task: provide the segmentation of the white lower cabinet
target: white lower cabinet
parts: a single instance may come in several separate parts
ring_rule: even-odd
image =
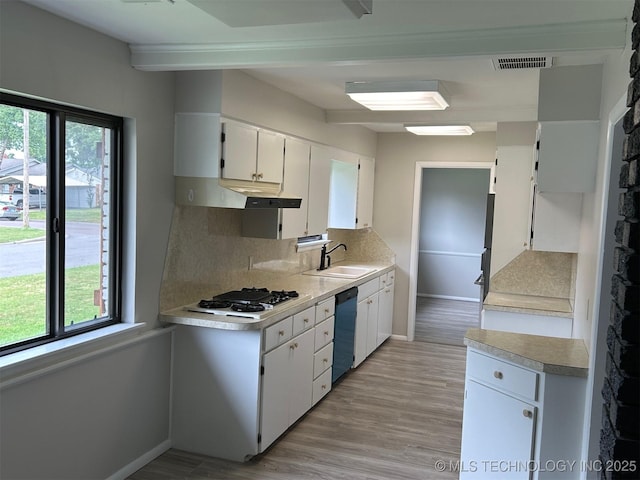
[[[385,340],[391,336],[392,332],[393,311],[394,297],[394,285],[395,271],[393,270],[381,276],[380,285],[381,287],[379,299],[379,312],[378,325],[377,346],[380,346]]]
[[[467,357],[460,468],[460,479],[496,479],[533,480],[578,478],[580,473],[579,463],[586,384],[586,378],[538,372],[468,347]]]
[[[310,329],[286,342],[263,356],[262,401],[261,424],[261,452],[265,449],[307,411],[312,406],[312,383],[314,363],[314,345],[315,333],[314,329]]]
[[[365,283],[358,287],[358,300],[356,318],[354,354],[354,362],[353,366],[356,367],[370,355],[377,346],[379,307],[379,296],[380,276]]]

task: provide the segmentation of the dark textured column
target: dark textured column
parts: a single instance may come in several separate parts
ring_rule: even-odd
[[[633,19],[635,25],[632,34],[632,46],[634,50],[630,63],[630,81],[627,97],[628,112],[622,121],[626,135],[621,162],[619,186],[624,190],[619,199],[618,214],[624,218],[617,222],[614,233],[617,244],[614,254],[614,267],[616,271],[612,280],[612,305],[607,337],[606,375],[602,392],[603,400],[603,415],[600,442],[600,459],[603,467],[600,473],[601,479],[640,479],[640,353],[640,174],[638,163],[640,156],[640,60],[638,50],[640,43],[640,0],[635,0]]]

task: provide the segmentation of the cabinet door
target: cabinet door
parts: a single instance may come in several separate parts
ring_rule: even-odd
[[[541,251],[564,252],[578,253],[582,207],[582,193],[540,193],[535,195],[533,222],[533,229],[532,249]]]
[[[391,336],[392,332],[393,309],[394,293],[394,286],[392,282],[391,284],[384,287],[380,294],[379,307],[378,329],[377,346],[380,346],[385,340]],[[391,273],[388,275],[392,275],[392,271]]]
[[[599,137],[599,121],[553,121],[539,123],[539,143],[537,184],[539,192],[593,192],[595,185]]]
[[[222,127],[224,134],[224,142],[222,142],[222,156],[224,168],[221,169],[222,177],[227,179],[246,180],[256,180],[257,137],[258,133],[256,128],[238,123],[232,122],[225,122]]]
[[[328,149],[314,145],[311,146],[309,180],[307,230],[309,235],[316,235],[324,233],[327,231],[329,213],[329,200],[331,169],[331,157]]]
[[[470,380],[466,382],[463,418],[460,479],[500,479],[527,480],[531,477],[526,469],[518,469],[500,468],[500,465],[524,465],[533,460],[534,435],[536,419],[536,408],[526,403],[499,391]]]
[[[275,349],[267,353],[263,357],[264,374],[262,380],[261,441],[261,451],[263,451],[284,432],[311,407],[313,387],[314,345],[314,329],[309,329]]]
[[[356,367],[365,360],[367,353],[367,339],[368,317],[368,302],[367,304],[368,297],[358,302],[357,307],[354,344],[354,358],[353,367]]]
[[[356,226],[358,182],[358,167],[357,160],[353,162],[332,159],[331,164],[331,174],[329,204],[329,220],[328,224],[329,228],[337,228],[354,229]]]
[[[276,133],[264,130],[258,130],[257,155],[257,172],[256,180],[261,181],[281,184],[283,180],[284,150],[284,136]]]
[[[289,386],[291,382],[291,377],[289,373],[289,366],[293,351],[292,346],[295,340],[291,340],[264,355],[263,360],[264,374],[262,380],[261,443],[261,450],[265,449],[289,427]]]
[[[292,343],[294,347],[291,351],[289,375],[289,403],[288,423],[287,427],[291,425],[310,409],[312,404],[313,382],[314,352],[314,342],[315,334],[313,328],[293,339]]]
[[[366,343],[367,347],[367,356],[371,354],[378,346],[378,336],[379,302],[379,293],[377,292],[367,299],[368,304],[367,321],[367,339]]]
[[[366,228],[372,226],[374,187],[374,167],[375,163],[373,158],[367,157],[361,157],[359,162],[358,181],[357,208],[357,215],[356,228]]]
[[[282,209],[282,239],[302,237],[307,235],[307,219],[309,204],[309,180],[310,168],[309,170],[310,144],[290,138],[287,138],[285,142],[284,176],[283,181],[283,188],[289,195],[296,195],[302,198],[300,209],[292,208]]]

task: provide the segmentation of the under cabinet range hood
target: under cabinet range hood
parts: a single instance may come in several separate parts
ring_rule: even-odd
[[[282,192],[280,184],[260,182],[234,181],[216,178],[176,176],[176,199],[178,204],[184,205],[242,209],[279,208],[300,208],[302,198]]]

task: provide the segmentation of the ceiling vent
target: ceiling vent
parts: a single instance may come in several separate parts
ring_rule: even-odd
[[[495,58],[492,60],[495,70],[507,70],[541,68],[548,68],[552,66],[552,57],[538,56],[527,56],[525,57],[509,57]]]

